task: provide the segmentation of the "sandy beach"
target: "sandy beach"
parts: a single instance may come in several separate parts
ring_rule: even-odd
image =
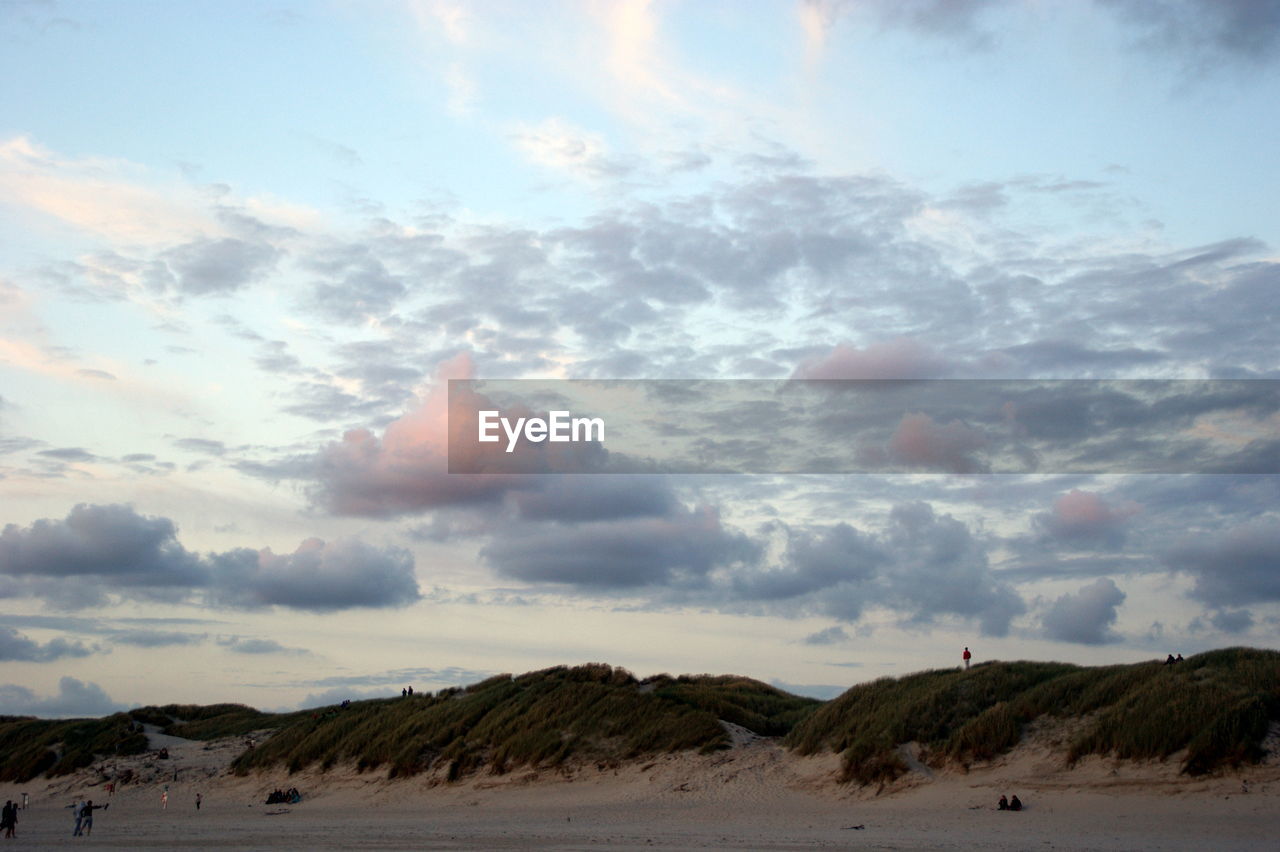
[[[153,736],[170,750],[168,761],[141,756],[98,764],[112,773],[131,768],[138,779],[108,795],[95,768],[70,777],[0,787],[4,799],[32,798],[7,849],[40,849],[79,845],[123,849],[521,849],[774,849],[845,848],[880,849],[1257,850],[1273,842],[1280,825],[1280,767],[1274,757],[1261,766],[1204,779],[1179,777],[1176,762],[1137,764],[1092,758],[1069,770],[1049,753],[1049,733],[1042,731],[996,764],[969,770],[933,771],[904,755],[916,770],[887,790],[849,788],[835,782],[836,757],[798,758],[771,740],[739,735],[734,749],[710,755],[677,754],[615,768],[590,766],[568,771],[516,771],[500,777],[482,774],[450,785],[431,775],[396,781],[350,769],[235,777],[225,773],[242,740],[205,743]],[[79,795],[111,806],[97,813],[92,837],[73,838],[70,802]],[[264,805],[270,790],[296,786],[306,798],[298,805]],[[1018,794],[1027,806],[1022,813],[1000,813],[994,805],[1001,794]],[[170,788],[167,809],[160,804],[165,784]],[[195,809],[195,793],[203,794],[203,807]]]

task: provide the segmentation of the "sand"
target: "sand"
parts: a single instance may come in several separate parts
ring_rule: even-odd
[[[1255,850],[1273,847],[1280,828],[1280,765],[1275,761],[1203,780],[1179,776],[1176,761],[1136,764],[1093,758],[1067,770],[1051,752],[1053,733],[1040,730],[1008,756],[987,767],[935,771],[914,760],[914,749],[904,746],[903,755],[917,769],[887,790],[853,789],[835,782],[836,758],[798,758],[768,739],[739,735],[732,750],[711,755],[672,755],[624,767],[583,766],[570,771],[514,772],[502,777],[482,775],[449,785],[432,776],[396,781],[347,768],[238,778],[225,773],[230,760],[243,746],[242,739],[207,744],[168,737],[169,761],[140,756],[101,763],[109,773],[128,768],[139,777],[109,797],[95,768],[67,778],[0,786],[0,799],[18,799],[26,789],[32,805],[20,814],[17,840],[0,841],[8,849],[40,849],[73,846],[125,849],[684,849],[717,848],[767,850],[846,848],[881,850],[969,849],[1018,850]],[[92,837],[73,839],[70,803],[78,794],[111,806],[96,813]],[[296,785],[306,796],[298,805],[263,805],[269,790]],[[1001,794],[1018,794],[1027,805],[1022,813],[998,812],[994,804]],[[160,806],[164,784],[171,791],[167,810]],[[197,790],[205,797],[199,812],[193,804]]]

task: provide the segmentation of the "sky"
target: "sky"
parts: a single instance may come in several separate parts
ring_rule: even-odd
[[[958,664],[965,645],[977,658],[1127,662],[1230,645],[1280,647],[1279,412],[1255,400],[1178,421],[1256,460],[1232,474],[902,472],[861,474],[448,474],[448,379],[1278,379],[1280,3],[1263,0],[908,0],[467,2],[400,0],[262,3],[0,0],[0,712],[79,716],[152,703],[240,702],[271,710],[471,682],[487,675],[598,660],[650,673],[737,673],[824,698],[874,677]],[[919,453],[969,452],[962,424],[926,421],[908,421]],[[1049,421],[1071,429],[1077,405],[1063,398]],[[762,441],[789,437],[763,420],[751,426]]]

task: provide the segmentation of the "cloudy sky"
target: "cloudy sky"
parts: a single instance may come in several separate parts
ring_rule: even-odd
[[[736,672],[822,696],[876,676],[956,663],[965,644],[979,658],[1129,661],[1232,644],[1276,647],[1280,620],[1280,486],[1275,405],[1240,404],[1178,415],[1180,425],[1255,460],[1232,475],[910,473],[846,475],[448,475],[446,379],[1278,379],[1280,4],[1266,0],[974,0],[457,2],[424,0],[258,4],[4,0],[0,4],[0,604],[0,712],[93,713],[144,703],[238,701],[269,708],[467,682],[488,674],[595,660],[650,672]],[[962,424],[913,419],[904,441],[932,458],[972,451]],[[1081,407],[1064,401],[1041,418],[1069,433]]]

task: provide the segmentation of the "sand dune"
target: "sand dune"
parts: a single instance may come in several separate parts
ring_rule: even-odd
[[[1243,772],[1192,779],[1178,773],[1178,761],[1136,763],[1090,758],[1068,770],[1052,749],[1063,731],[1044,725],[1034,727],[1019,747],[991,765],[969,769],[929,769],[904,750],[912,771],[885,790],[837,784],[839,764],[835,754],[801,759],[775,741],[735,729],[733,749],[707,755],[680,753],[611,768],[593,765],[539,772],[519,771],[500,776],[482,774],[448,785],[437,773],[391,782],[381,772],[358,773],[349,768],[235,777],[226,770],[245,738],[204,742],[165,737],[169,760],[144,755],[107,761],[68,777],[0,787],[3,799],[29,792],[32,806],[19,816],[19,838],[6,844],[14,849],[85,845],[110,848],[459,849],[670,849],[725,848],[771,850],[820,848],[915,849],[1258,849],[1270,847],[1280,829],[1280,767],[1275,758]],[[73,838],[70,802],[79,795],[112,805],[97,814],[92,839]],[[271,789],[296,785],[306,797],[293,807],[262,804]],[[1001,813],[993,805],[1000,794],[1017,792],[1028,806],[1022,814]],[[135,778],[109,797],[99,768],[112,775],[128,769]],[[167,810],[160,807],[164,785],[171,791]],[[197,791],[205,797],[201,811],[193,806]]]

